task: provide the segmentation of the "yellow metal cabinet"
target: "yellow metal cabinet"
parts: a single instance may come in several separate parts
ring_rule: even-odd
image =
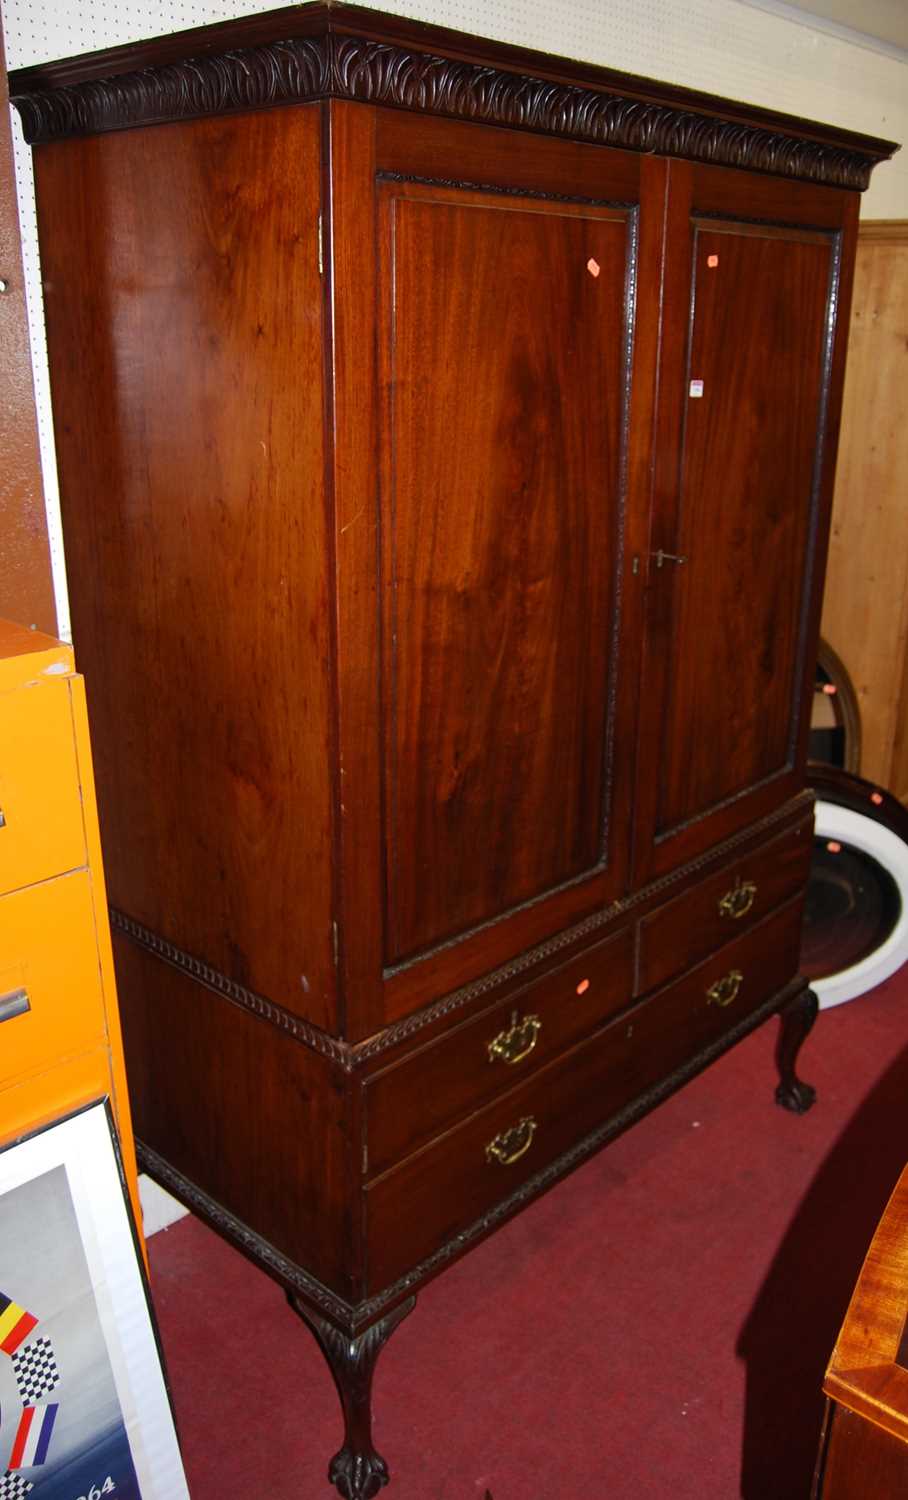
[[[129,1113],[107,917],[83,680],[75,671],[71,647],[23,627],[0,620],[0,1146],[101,1096],[109,1096],[118,1130],[127,1182],[140,1226],[134,1147]]]

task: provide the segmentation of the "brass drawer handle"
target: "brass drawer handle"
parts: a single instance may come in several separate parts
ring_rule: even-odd
[[[721,899],[718,904],[719,915],[733,920],[741,918],[752,908],[757,892],[757,885],[752,881],[742,882],[738,879],[735,884]]]
[[[505,1064],[512,1065],[518,1063],[530,1054],[536,1046],[542,1024],[540,1018],[535,1015],[528,1015],[521,1020],[516,1009],[512,1015],[510,1028],[499,1033],[488,1045],[489,1061],[494,1063],[499,1057]]]
[[[26,989],[22,988],[0,995],[0,1023],[25,1013],[31,1009],[29,996]]]
[[[740,990],[743,979],[742,971],[731,970],[727,975],[713,984],[706,992],[707,1002],[724,1008],[732,1003],[736,998]]]
[[[509,1165],[520,1159],[530,1149],[537,1127],[537,1120],[532,1116],[522,1117],[519,1123],[500,1133],[485,1147],[485,1155],[488,1163],[495,1161],[503,1165]]]

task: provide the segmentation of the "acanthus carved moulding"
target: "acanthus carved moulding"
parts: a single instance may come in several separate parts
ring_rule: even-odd
[[[348,99],[548,134],[596,144],[766,172],[844,188],[863,189],[880,155],[870,148],[800,137],[792,132],[669,103],[457,59],[400,45],[326,31],[322,36],[276,40],[182,59],[75,81],[55,83],[53,66],[12,75],[11,93],[29,143],[328,98]]]

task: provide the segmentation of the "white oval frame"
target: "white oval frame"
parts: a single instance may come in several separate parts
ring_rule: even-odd
[[[811,981],[811,987],[818,997],[821,1008],[830,1008],[856,998],[889,977],[908,960],[908,845],[890,829],[868,816],[830,802],[817,800],[815,813],[817,837],[848,844],[866,853],[886,869],[896,884],[901,901],[901,912],[893,930],[884,943],[857,963],[831,976]]]

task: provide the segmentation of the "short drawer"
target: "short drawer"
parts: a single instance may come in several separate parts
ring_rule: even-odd
[[[577,1142],[702,1054],[793,978],[797,971],[803,902],[797,899],[676,982],[643,1001],[517,1087],[371,1183],[366,1189],[369,1293],[376,1293],[481,1217]],[[772,1080],[763,1083],[770,1098]]]
[[[0,897],[0,1085],[92,1046],[105,1037],[105,1019],[90,884],[87,872],[80,872]]]
[[[18,689],[5,697],[3,705],[3,733],[0,745],[0,895],[32,884],[86,864],[86,851],[69,687],[63,679]]]
[[[738,857],[716,873],[646,916],[641,922],[638,993],[644,993],[683,972],[740,933],[754,926],[780,905],[799,894],[806,887],[812,851],[813,819],[810,815],[795,826],[749,854]]]
[[[366,1089],[369,1170],[374,1173],[418,1147],[450,1123],[507,1090],[631,1003],[633,971],[633,935],[629,927],[523,989],[370,1080]]]

